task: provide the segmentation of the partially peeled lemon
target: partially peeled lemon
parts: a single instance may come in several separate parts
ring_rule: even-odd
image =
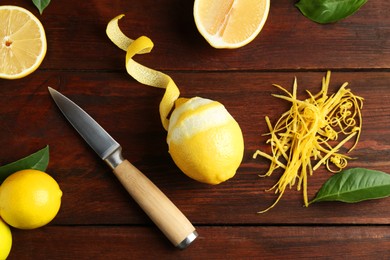
[[[198,97],[194,97],[179,105],[172,113],[169,124],[167,140],[171,156],[176,164],[187,176],[198,181],[211,184],[218,184],[233,177],[242,160],[244,147],[242,132],[238,124],[222,104],[212,100]]]
[[[165,93],[160,104],[160,114],[162,125],[167,131],[167,141],[170,155],[177,166],[189,177],[200,182],[211,184],[218,184],[232,178],[235,174],[242,161],[244,152],[244,142],[242,132],[238,123],[221,103],[206,98],[196,97],[190,99],[179,98],[180,92],[173,80],[166,74],[143,66],[132,59],[134,55],[150,52],[153,47],[153,43],[149,38],[142,36],[135,40],[129,38],[119,29],[118,22],[124,15],[120,15],[111,20],[107,26],[107,35],[118,47],[126,51],[126,68],[128,73],[139,82],[146,85],[165,89]]]

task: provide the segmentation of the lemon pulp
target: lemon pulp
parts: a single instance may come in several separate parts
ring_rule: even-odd
[[[261,31],[267,19],[270,7],[270,0],[216,0],[212,1],[208,0],[195,0],[193,12],[195,23],[201,35],[208,41],[210,45],[216,48],[236,48],[244,46],[253,40]]]
[[[0,78],[11,79],[21,78],[28,75],[34,71],[39,67],[45,56],[47,47],[45,32],[41,23],[32,13],[25,9],[20,7],[6,5],[0,7]]]

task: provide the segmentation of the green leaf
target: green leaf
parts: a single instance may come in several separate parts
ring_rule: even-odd
[[[294,5],[302,12],[302,14],[311,20],[320,23],[329,23],[336,22],[349,16],[356,12],[362,6],[368,1],[366,0],[301,0]]]
[[[390,196],[390,175],[384,172],[360,168],[351,168],[353,169],[346,170],[334,175],[330,178],[324,184],[318,192],[316,196],[309,204],[322,201],[340,201],[350,203],[358,202],[366,200],[383,198]]]
[[[51,0],[32,0],[32,1],[34,4],[38,9],[40,13],[41,14],[42,14],[44,9],[49,5],[50,1]]]
[[[46,147],[26,157],[19,160],[6,165],[0,167],[0,183],[1,183],[10,175],[15,172],[26,169],[34,169],[42,171],[45,171],[48,165],[49,159],[49,146],[46,146]]]

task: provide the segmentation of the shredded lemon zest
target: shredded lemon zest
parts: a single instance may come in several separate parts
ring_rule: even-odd
[[[168,130],[169,121],[168,117],[174,107],[176,101],[180,95],[180,91],[174,82],[171,77],[159,71],[151,69],[133,60],[133,57],[138,54],[150,53],[154,45],[152,41],[147,36],[142,36],[134,40],[126,36],[119,27],[118,21],[125,16],[121,14],[112,19],[108,24],[106,30],[107,35],[112,42],[118,47],[126,52],[126,58],[125,63],[127,72],[135,79],[139,82],[146,85],[154,87],[166,89],[163,97],[160,103],[159,109],[160,111],[160,119],[165,130]]]
[[[273,84],[285,94],[273,94],[273,96],[291,103],[291,108],[281,115],[273,127],[269,118],[265,117],[266,123],[269,130],[267,143],[271,146],[271,155],[258,150],[254,153],[253,158],[261,156],[271,161],[268,171],[263,176],[270,176],[277,168],[282,168],[284,172],[274,186],[268,190],[274,190],[275,194],[279,194],[276,200],[272,205],[257,213],[264,213],[271,209],[279,202],[287,187],[291,188],[296,185],[298,191],[303,189],[303,197],[304,205],[308,207],[307,182],[307,174],[311,175],[323,164],[331,172],[338,172],[345,168],[350,157],[340,153],[340,149],[351,139],[355,138],[353,145],[349,148],[348,153],[355,148],[359,140],[362,127],[362,119],[361,110],[363,106],[363,98],[355,95],[347,88],[348,82],[344,83],[337,92],[331,95],[328,94],[331,74],[330,70],[322,80],[322,88],[316,95],[306,91],[309,96],[306,100],[298,100],[297,95],[297,79],[294,78],[292,93],[279,85]],[[346,136],[342,140],[338,141],[341,136]],[[312,165],[312,161],[316,161],[315,166]]]

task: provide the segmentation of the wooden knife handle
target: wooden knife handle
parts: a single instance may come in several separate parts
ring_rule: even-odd
[[[191,223],[177,207],[162,193],[160,189],[156,186],[143,174],[127,160],[125,160],[113,170],[116,176],[129,193],[171,242],[177,247],[182,249],[186,247],[197,237],[197,233],[194,227]]]

